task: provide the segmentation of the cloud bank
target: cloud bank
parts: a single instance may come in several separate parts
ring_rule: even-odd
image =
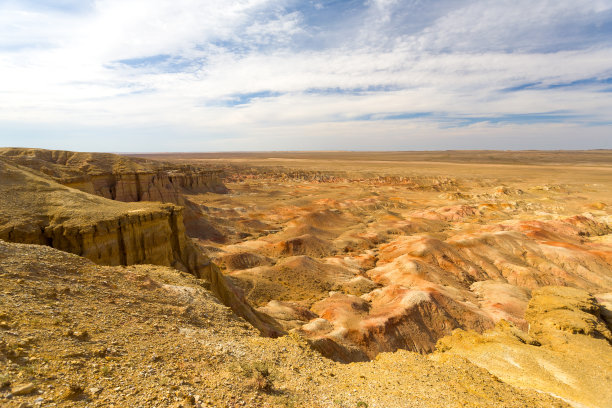
[[[303,150],[390,150],[466,148],[516,149],[521,148],[612,148],[612,3],[608,0],[539,1],[473,0],[349,0],[311,1],[236,0],[229,2],[201,0],[18,0],[0,2],[0,145],[28,146],[103,151]]]

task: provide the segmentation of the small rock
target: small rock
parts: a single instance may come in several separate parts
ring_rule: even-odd
[[[82,396],[83,392],[83,388],[78,385],[72,384],[61,394],[61,398],[65,400],[74,400],[78,399]]]
[[[11,393],[16,396],[26,395],[31,393],[35,391],[37,389],[35,385],[33,383],[29,383],[24,385],[16,386],[11,390]]]
[[[80,340],[86,340],[89,336],[88,332],[86,331],[74,331],[72,334],[74,337]]]
[[[89,389],[90,394],[95,395],[101,392],[102,390],[101,388],[93,387]]]
[[[2,379],[4,380],[0,380],[0,389],[8,387],[11,385],[11,381],[8,379]]]

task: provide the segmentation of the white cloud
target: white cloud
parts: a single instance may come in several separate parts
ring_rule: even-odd
[[[363,13],[363,21],[373,24],[355,28],[354,44],[302,49],[293,40],[310,32],[300,9],[283,11],[285,3],[271,0],[247,0],[227,2],[186,0],[97,0],[91,9],[75,12],[26,8],[13,1],[0,6],[0,134],[4,123],[22,123],[105,129],[109,123],[124,129],[148,131],[156,126],[175,134],[206,134],[209,139],[182,140],[185,145],[212,143],[212,134],[261,140],[252,147],[273,148],[281,130],[313,141],[313,131],[325,136],[316,140],[338,144],[330,133],[334,128],[340,140],[351,135],[359,147],[369,144],[367,133],[381,137],[387,132],[400,140],[403,134],[419,132],[445,140],[474,131],[474,140],[483,141],[478,125],[450,129],[444,118],[489,117],[565,111],[571,123],[555,125],[572,129],[584,122],[583,132],[592,132],[601,141],[600,128],[586,122],[612,122],[612,92],[599,92],[604,86],[593,81],[590,85],[544,89],[548,86],[593,78],[612,78],[612,41],[592,43],[579,36],[582,46],[564,50],[536,50],[551,45],[538,36],[542,26],[550,27],[575,15],[587,19],[611,9],[609,1],[547,1],[539,2],[473,1],[462,7],[450,7],[422,31],[385,39],[384,25],[393,26],[394,13],[402,7],[418,6],[418,1],[371,0]],[[409,113],[432,112],[431,116],[401,121],[354,121],[358,118]],[[525,131],[525,124],[486,125],[487,131],[502,134]],[[167,62],[131,66],[117,61],[142,59],[161,55],[172,56]],[[520,92],[501,92],[505,89],[528,83],[537,83],[541,89],[526,89]],[[534,34],[534,43],[523,49],[521,35]],[[239,94],[247,95],[243,105],[227,106]],[[535,123],[533,128],[558,131],[558,127]],[[248,95],[266,91],[272,94],[249,99]],[[11,144],[11,137],[0,136],[0,144]],[[223,138],[214,140],[213,146],[224,146]],[[511,53],[499,48],[515,46]],[[117,137],[118,151],[124,140]]]

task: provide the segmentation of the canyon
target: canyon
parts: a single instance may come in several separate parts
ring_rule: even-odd
[[[90,155],[77,155],[76,160],[66,160],[65,152],[43,152],[36,150],[23,150],[19,156],[14,156],[15,150],[0,151],[0,156],[7,155],[0,162],[2,205],[0,212],[0,238],[13,242],[46,245],[82,256],[102,265],[116,265],[151,264],[169,266],[188,272],[208,281],[211,289],[239,314],[247,319],[264,334],[274,336],[282,333],[273,320],[255,311],[237,295],[237,291],[222,275],[216,265],[196,248],[185,232],[183,207],[168,203],[150,202],[124,202],[120,200],[113,200],[88,193],[90,183],[81,182],[78,186],[83,187],[84,191],[69,187],[75,185],[74,178],[64,178],[65,175],[84,167],[97,174],[99,170],[91,164]],[[145,191],[144,197],[168,197],[173,201],[184,203],[180,194],[181,189],[198,186],[204,191],[223,188],[218,178],[206,172],[200,172],[208,182],[191,184],[187,187],[183,183],[163,184],[170,177],[161,170],[154,183],[149,183],[146,189],[134,189],[134,184],[120,184],[120,191]],[[109,173],[103,176],[105,180],[138,179],[138,172],[129,177]],[[112,159],[121,160],[118,156],[110,156],[110,160],[103,156],[102,162],[107,166]],[[106,189],[96,191],[115,191],[116,185],[108,185]],[[126,162],[132,172],[136,164],[130,160]],[[185,181],[186,177],[177,177],[173,179]],[[150,169],[145,169],[144,175],[150,174]]]
[[[297,331],[324,355],[341,362],[368,361],[381,352],[405,349],[427,354],[435,349],[437,341],[458,328],[484,332],[503,319],[526,331],[529,325],[524,316],[532,291],[548,285],[572,286],[606,297],[612,287],[612,256],[610,214],[606,203],[611,197],[610,168],[595,160],[599,167],[580,165],[566,167],[567,155],[559,165],[533,165],[529,162],[510,164],[468,164],[413,161],[415,153],[407,153],[407,161],[400,161],[394,154],[372,153],[371,160],[353,161],[350,153],[320,153],[336,160],[323,160],[313,153],[308,160],[304,153],[223,155],[215,160],[210,155],[162,156],[175,162],[203,163],[224,168],[230,193],[222,196],[189,195],[189,200],[205,207],[220,239],[197,240],[202,248],[244,292],[244,296],[261,311],[277,319],[285,329]],[[590,153],[575,160],[589,160]]]
[[[609,406],[612,395],[596,390],[612,383],[612,152],[301,152],[129,155],[6,148],[0,150],[0,231],[6,279],[27,279],[28,251],[56,260],[53,269],[66,262],[75,280],[91,280],[77,270],[90,270],[99,275],[110,274],[147,288],[112,296],[131,298],[151,286],[148,296],[168,296],[169,285],[199,289],[178,289],[184,298],[172,319],[189,339],[215,335],[222,344],[232,336],[244,353],[264,353],[267,362],[282,354],[282,362],[269,363],[284,372],[277,381],[303,406],[436,406],[465,385],[454,385],[430,401],[423,395],[405,401],[384,382],[389,378],[414,389],[416,378],[402,374],[408,367],[439,380],[449,373],[491,387],[489,377],[499,382],[501,401],[470,386],[459,406]],[[254,396],[252,406],[291,406],[257,387],[214,395],[218,406],[238,406],[237,394]],[[334,376],[302,376],[293,359],[308,352],[309,370],[335,372]],[[48,277],[39,272],[26,284],[57,285],[61,272]],[[202,324],[203,314],[223,314],[222,322]],[[230,378],[232,357],[225,354],[220,370]],[[310,396],[296,384],[302,381],[318,391]],[[207,312],[214,302],[221,302],[228,311]],[[354,387],[335,402],[331,390],[348,390]],[[9,327],[28,326],[15,317]],[[215,334],[225,324],[229,333]],[[121,310],[112,319],[121,320]]]

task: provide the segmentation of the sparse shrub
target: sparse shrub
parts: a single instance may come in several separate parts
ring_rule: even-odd
[[[77,400],[82,398],[83,396],[84,391],[82,387],[78,385],[74,384],[71,384],[63,391],[61,395],[61,399],[68,400]]]
[[[358,401],[356,407],[359,408],[368,408],[368,404],[367,403],[362,401]]]
[[[107,377],[111,375],[112,370],[110,367],[105,365],[101,367],[100,372],[103,376]]]
[[[270,363],[265,361],[256,361],[250,364],[242,364],[241,367],[245,376],[250,379],[246,384],[258,391],[268,392],[272,390],[273,386],[273,382],[276,376],[272,374],[270,367]]]
[[[29,377],[33,377],[36,373],[36,372],[35,368],[31,365],[23,365],[25,366],[21,366],[21,371],[25,376]]]

